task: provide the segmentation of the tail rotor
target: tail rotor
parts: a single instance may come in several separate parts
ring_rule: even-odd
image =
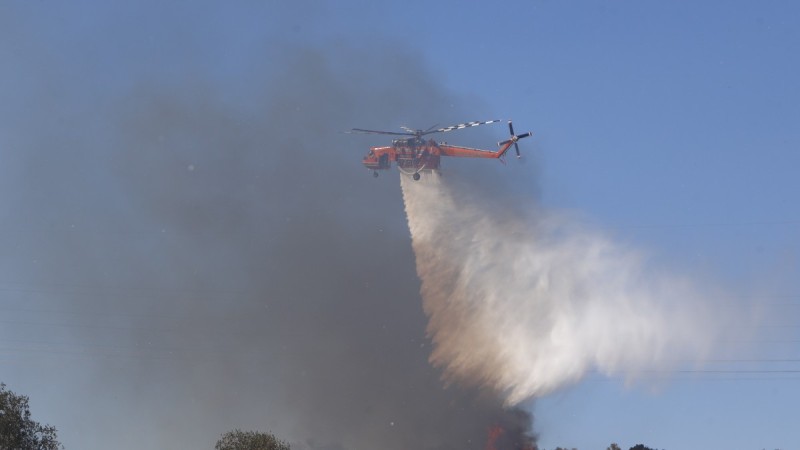
[[[515,149],[517,158],[521,158],[520,151],[517,142],[520,139],[532,136],[532,132],[529,132],[518,135],[515,135],[512,123],[510,120],[508,124],[511,137],[510,139],[498,143],[499,147],[513,142]]]

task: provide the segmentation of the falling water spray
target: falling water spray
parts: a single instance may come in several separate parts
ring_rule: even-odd
[[[669,370],[679,363],[702,361],[715,345],[722,328],[721,319],[712,320],[712,295],[702,291],[688,278],[651,269],[641,253],[615,242],[601,234],[579,226],[567,216],[533,207],[528,213],[511,212],[484,200],[474,187],[434,173],[418,182],[400,176],[425,311],[429,318],[428,333],[435,345],[429,360],[443,370],[446,381],[488,387],[503,394],[509,406],[576,382],[591,371],[634,379],[639,375]]]

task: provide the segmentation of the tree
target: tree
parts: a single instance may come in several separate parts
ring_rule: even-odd
[[[630,448],[630,450],[655,450],[642,444],[638,444]]]
[[[605,450],[621,450],[621,449],[617,443],[613,443]]]
[[[244,431],[236,429],[222,435],[215,445],[215,450],[290,450],[289,444],[276,438],[272,433],[268,433],[249,431]]]
[[[48,425],[41,425],[37,422],[32,420],[29,408],[29,400],[27,396],[18,395],[11,391],[7,390],[5,383],[0,383],[0,450],[54,450],[63,449],[62,445],[57,441],[56,428]]]

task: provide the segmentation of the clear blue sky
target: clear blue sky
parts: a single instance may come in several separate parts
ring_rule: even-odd
[[[77,241],[53,239],[49,231],[76,225],[127,239],[135,232],[161,232],[158,219],[130,229],[126,204],[105,199],[123,199],[141,207],[115,183],[119,173],[142,170],[141,186],[160,176],[131,154],[108,155],[84,143],[116,140],[107,110],[141,94],[142,86],[213,86],[223,103],[236,110],[258,110],[258,98],[248,96],[248,85],[263,83],[259,69],[284,60],[281,54],[316,49],[344,68],[353,54],[387,48],[375,67],[357,72],[365,91],[383,85],[375,80],[414,78],[389,61],[417,60],[432,90],[458,102],[457,111],[443,121],[513,118],[519,130],[534,130],[535,137],[524,142],[528,164],[488,171],[489,178],[512,172],[514,195],[538,195],[546,207],[570,211],[621,241],[645,251],[664,265],[741,294],[733,303],[760,300],[776,315],[765,321],[756,337],[743,336],[747,355],[718,355],[701,372],[679,373],[658,382],[626,386],[624,380],[592,375],[579,384],[530,403],[541,448],[603,449],[614,440],[625,448],[640,443],[664,449],[724,449],[800,448],[797,407],[800,402],[800,70],[800,5],[791,1],[624,1],[408,2],[144,2],[49,2],[5,1],[0,4],[0,69],[1,245],[8,250],[0,259],[0,381],[32,398],[34,417],[57,426],[68,449],[108,449],[88,429],[73,430],[83,413],[78,395],[130,369],[110,363],[97,370],[100,342],[86,352],[81,336],[91,326],[71,321],[84,309],[82,299],[66,305],[56,302],[65,279],[46,275],[47,255],[100,251]],[[105,280],[115,280],[112,248],[91,271],[99,278],[70,282],[69,295],[80,297],[84,288],[97,295]],[[102,325],[127,330],[142,311],[105,309]],[[393,196],[398,216],[384,224],[404,235],[399,191],[380,186],[374,195]],[[382,114],[359,115],[370,122],[334,125],[391,129],[406,123],[381,123]],[[58,343],[19,330],[20,322],[59,332]],[[41,167],[69,181],[38,192]],[[121,426],[103,431],[108,435],[144,436],[150,431]],[[366,140],[357,140],[348,162],[357,170]],[[84,214],[92,201],[104,204],[101,223]],[[135,398],[137,387],[122,393],[109,388],[102,397]],[[273,422],[274,431],[292,433],[291,419]],[[89,264],[82,257],[58,259],[58,264]],[[65,152],[90,159],[88,166],[75,164]],[[47,202],[74,205],[69,216]],[[188,168],[192,160],[176,156],[177,164]],[[143,402],[136,409],[144,415],[153,405]],[[159,387],[167,399],[172,389],[166,384]],[[170,260],[159,260],[160,268],[168,272]],[[427,127],[431,113],[415,125]],[[433,111],[447,110],[448,105],[432,105]],[[335,58],[343,47],[349,56]],[[319,128],[313,116],[305,123]]]

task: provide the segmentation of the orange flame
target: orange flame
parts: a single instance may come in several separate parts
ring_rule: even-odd
[[[501,439],[506,432],[504,428],[499,425],[496,425],[489,428],[487,435],[487,440],[485,450],[500,450],[497,445],[501,445],[505,448],[501,450],[509,450],[505,447],[509,446],[509,442],[501,443]],[[514,444],[513,450],[536,450],[539,448],[531,441],[526,440]]]
[[[500,425],[496,425],[489,428],[488,433],[486,446],[486,450],[497,450],[497,442],[500,437],[506,432]]]

